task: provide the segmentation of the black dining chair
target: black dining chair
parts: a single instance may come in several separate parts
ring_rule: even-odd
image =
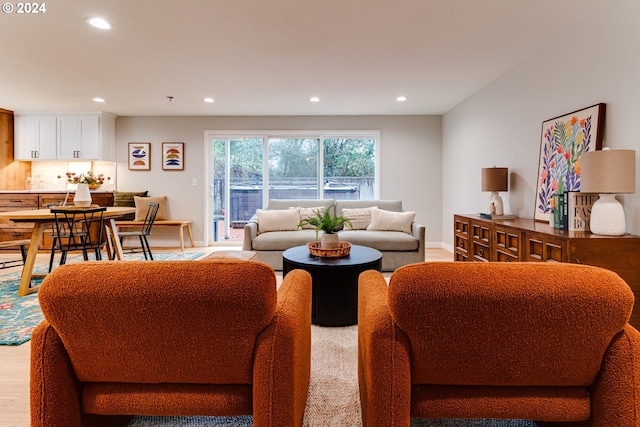
[[[55,217],[55,223],[53,227],[54,233],[49,265],[49,271],[52,271],[55,252],[61,252],[60,262],[59,266],[66,263],[68,252],[75,251],[81,251],[83,255],[84,261],[89,260],[88,251],[95,251],[95,260],[101,260],[101,249],[106,243],[104,236],[104,223],[103,214],[106,210],[106,207],[83,208],[75,207],[62,207],[56,208],[52,207],[51,210]]]
[[[152,227],[156,217],[160,205],[157,203],[150,202],[144,221],[140,230],[118,232],[121,245],[125,237],[138,237],[141,245],[142,251],[146,260],[153,260],[153,256],[147,238],[147,236],[151,234]]]

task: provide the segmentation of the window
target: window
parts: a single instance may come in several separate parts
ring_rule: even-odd
[[[206,133],[211,155],[208,174],[212,183],[212,199],[210,210],[213,216],[213,241],[242,241],[244,224],[255,214],[256,209],[265,207],[269,199],[355,199],[368,200],[377,198],[377,151],[379,136],[377,131],[360,132],[356,135],[346,131],[324,132],[261,132],[258,138],[255,132],[234,132],[235,135],[217,135],[213,131]]]

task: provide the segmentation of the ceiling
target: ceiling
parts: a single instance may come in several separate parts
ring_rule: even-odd
[[[600,0],[181,0],[58,0],[46,2],[46,12],[37,14],[0,13],[0,107],[18,112],[53,111],[107,111],[120,116],[147,115],[383,115],[442,114],[579,23]],[[99,30],[86,24],[86,17],[101,16],[111,23],[111,30]],[[91,98],[100,96],[107,101],[98,105]],[[398,94],[409,97],[404,103],[395,100]],[[203,103],[204,97],[213,97],[215,103]],[[311,96],[319,97],[321,102],[309,102]]]

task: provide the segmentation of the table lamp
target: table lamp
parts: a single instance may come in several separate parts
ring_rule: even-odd
[[[482,168],[482,191],[492,192],[488,204],[488,213],[499,216],[504,214],[503,203],[502,199],[499,194],[500,191],[508,191],[508,168],[496,167],[495,166],[491,168]]]
[[[590,229],[593,234],[617,236],[624,234],[626,226],[624,208],[615,197],[618,193],[635,193],[635,174],[636,156],[634,150],[612,150],[606,149],[585,152],[581,155],[580,162],[581,175],[580,192],[599,193],[599,198],[592,207],[590,219]]]

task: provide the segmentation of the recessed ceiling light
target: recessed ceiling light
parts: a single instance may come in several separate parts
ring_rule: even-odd
[[[103,103],[105,102],[105,99],[98,97],[94,97],[93,100],[94,102]]]
[[[317,97],[311,97],[310,100],[312,102],[318,102],[321,100]]]
[[[101,29],[110,29],[111,25],[105,20],[104,19],[95,17],[96,18],[87,18],[87,22],[94,27]]]
[[[405,96],[398,96],[396,99],[396,101],[403,102],[401,101],[406,101],[408,98]]]
[[[209,97],[205,98],[204,97],[204,102],[211,103],[215,102],[213,98]]]

